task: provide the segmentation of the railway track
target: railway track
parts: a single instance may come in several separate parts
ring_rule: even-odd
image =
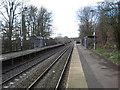
[[[15,69],[20,67],[21,66],[25,65],[26,63],[33,62],[31,61],[38,59],[39,58],[44,54],[42,53],[41,52],[42,55],[39,55],[35,57],[31,58],[30,59],[25,61],[25,62],[19,64],[12,67],[9,67],[9,69],[5,69],[5,71],[3,68],[2,73],[2,74],[6,74],[6,73],[11,71]],[[45,54],[48,55],[52,52],[56,50],[54,48],[53,50],[50,50]],[[57,48],[60,49],[61,49],[61,47]],[[55,51],[54,53],[56,53]]]
[[[39,61],[31,66],[30,66],[27,68],[23,70],[19,71],[19,73],[16,73],[2,82],[2,87],[5,88],[9,88],[15,83],[12,83],[16,80],[17,81],[19,79],[16,79],[21,77],[22,79],[22,76],[26,76],[28,74],[25,74],[31,70],[31,68],[33,68],[45,60],[56,54],[56,52],[58,52],[58,51],[55,51],[55,52],[50,54],[51,55],[45,56],[47,57]],[[62,48],[58,49],[59,50],[59,53],[61,53],[63,51],[59,49],[61,49]],[[64,49],[65,49],[65,48],[64,47]],[[38,59],[37,58],[37,60],[38,60]],[[22,65],[21,64],[21,66],[22,66]],[[3,76],[4,76],[4,75],[3,74]]]
[[[44,72],[40,74],[38,78],[37,78],[28,86],[26,90],[30,90],[34,88],[54,88],[56,90],[59,88],[61,81],[65,71],[70,58],[72,52],[72,48],[74,47],[70,46],[68,47],[70,48],[68,48],[61,54],[59,56],[54,62],[50,64],[48,68],[44,70]]]

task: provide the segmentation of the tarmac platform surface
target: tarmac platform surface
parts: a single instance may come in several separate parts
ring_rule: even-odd
[[[119,74],[120,72],[118,69],[118,66],[114,64],[109,61],[106,60],[94,52],[83,47],[83,46],[79,44],[75,45],[77,44],[74,45],[73,53],[71,59],[70,67],[69,72],[67,83],[67,88],[102,88],[118,90],[118,88],[120,88],[119,82],[120,78]]]

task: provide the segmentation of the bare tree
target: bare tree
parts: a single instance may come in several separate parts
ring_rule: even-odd
[[[50,36],[51,32],[50,28],[52,25],[52,13],[47,11],[49,10],[45,9],[47,8],[42,7],[41,8],[38,13],[37,20],[38,25],[37,30],[37,36],[39,36],[43,37],[43,40],[49,36]]]
[[[120,1],[115,0],[117,1],[113,2],[104,2],[100,3],[98,7],[100,7],[100,9],[99,9],[101,13],[100,17],[100,23],[101,22],[103,22],[104,26],[106,27],[107,25],[107,27],[111,27],[113,32],[113,37],[114,35],[113,39],[116,43],[116,45],[119,51],[120,51],[120,39],[119,35],[120,37],[120,32],[119,28],[120,20],[119,21],[120,15]],[[101,26],[100,24],[100,27],[102,27],[103,25]],[[103,19],[101,19],[101,18],[105,18]],[[104,29],[105,31],[105,28]]]
[[[28,20],[28,25],[30,25],[31,33],[32,31],[32,36],[36,35],[37,23],[37,11],[38,11],[37,7],[36,7],[32,5],[28,7],[29,11],[28,9],[28,17],[27,22]],[[29,26],[28,27],[29,29]]]
[[[2,34],[4,42],[8,41],[6,42],[9,44],[3,44],[8,46],[6,47],[10,49],[7,51],[11,52],[13,48],[13,44],[17,44],[19,41],[19,51],[21,47],[21,49],[25,50],[27,45],[26,44],[29,43],[28,45],[30,45],[30,44],[29,39],[30,41],[31,36],[40,36],[44,39],[48,39],[50,37],[52,30],[51,28],[52,24],[52,12],[50,12],[45,8],[43,7],[42,6],[38,12],[38,8],[32,5],[28,6],[25,5],[25,2],[22,2],[18,0],[2,0],[0,3],[0,7],[1,11],[0,12],[0,16],[3,16],[1,17],[0,18],[0,34]],[[17,45],[16,46],[17,48]]]
[[[80,21],[79,26],[80,36],[83,40],[83,37],[87,36],[92,35],[93,31],[92,22],[93,13],[91,13],[91,9],[93,8],[90,7],[83,7],[85,8],[81,9],[77,12],[78,20]]]
[[[18,0],[2,0],[1,6],[2,4],[2,10],[4,11],[0,11],[0,13],[3,17],[4,23],[6,23],[5,27],[9,29],[5,29],[4,27],[4,31],[7,33],[8,37],[10,51],[12,51],[12,37],[14,25],[14,20],[16,19],[19,12],[17,11],[19,6],[21,5],[21,2]]]
[[[98,25],[99,29],[102,39],[101,41],[103,46],[106,44],[108,35],[107,33],[109,29],[108,22],[108,17],[103,9],[103,6],[105,9],[105,6],[103,4],[103,2],[99,4],[98,8],[99,16],[99,20]]]

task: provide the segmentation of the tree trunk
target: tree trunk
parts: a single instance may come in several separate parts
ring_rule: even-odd
[[[13,28],[10,22],[9,23],[9,37],[8,35],[9,39],[9,52],[12,52],[12,30]]]

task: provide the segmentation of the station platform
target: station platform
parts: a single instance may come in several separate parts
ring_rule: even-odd
[[[79,44],[74,44],[74,47],[71,59],[69,71],[67,82],[66,88],[94,88],[99,89],[99,88],[101,89],[106,88],[112,90],[118,90],[118,88],[120,88],[119,82],[120,78],[119,76],[120,76],[119,66],[118,66],[107,60],[101,56],[91,50],[87,49],[83,46]]]
[[[77,49],[76,44],[74,46],[73,53],[71,59],[70,67],[68,77],[67,84],[66,88],[88,88],[85,76],[83,70],[79,56]]]
[[[59,46],[63,45],[62,44],[59,44],[55,45],[47,46],[39,48],[38,48],[27,50],[16,52],[5,54],[0,55],[0,60],[4,61],[14,58],[22,56],[33,53],[41,51],[47,49]]]

